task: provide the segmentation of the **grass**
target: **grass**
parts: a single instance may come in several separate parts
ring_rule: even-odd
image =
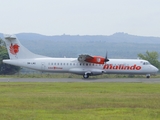
[[[58,120],[70,120],[74,119],[79,120],[112,120],[153,120],[160,119],[160,84],[138,83],[78,83],[30,83],[13,83],[7,82],[9,83],[0,83],[0,120],[53,120],[51,119]]]

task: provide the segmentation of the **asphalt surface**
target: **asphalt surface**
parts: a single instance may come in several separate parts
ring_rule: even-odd
[[[120,78],[122,79],[116,78],[114,78],[110,79],[112,78],[100,79],[82,79],[66,78],[58,79],[60,78],[0,78],[0,82],[121,82],[138,83],[136,82],[145,83],[160,83],[160,78],[149,78],[151,79],[143,78],[122,78],[124,79]]]

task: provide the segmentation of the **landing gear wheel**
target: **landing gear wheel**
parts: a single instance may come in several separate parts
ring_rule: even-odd
[[[148,74],[147,73],[146,78],[150,78],[150,74]]]
[[[83,77],[85,79],[89,78],[89,75],[88,74],[84,74]]]
[[[150,76],[146,76],[146,78],[150,78]]]

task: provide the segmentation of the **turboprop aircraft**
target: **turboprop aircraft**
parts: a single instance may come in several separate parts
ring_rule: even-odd
[[[158,70],[155,66],[151,65],[148,61],[139,59],[108,59],[106,54],[106,57],[98,56],[93,56],[85,54],[81,54],[78,58],[53,58],[35,54],[31,52],[22,45],[19,41],[15,35],[10,35],[6,34],[5,36],[4,34],[4,38],[10,59],[7,59],[3,60],[4,63],[22,67],[24,67],[41,71],[51,72],[66,73],[72,73],[80,75],[83,75],[84,79],[89,78],[89,76],[95,75],[108,74],[145,74],[147,78],[150,78],[150,74],[155,74]]]

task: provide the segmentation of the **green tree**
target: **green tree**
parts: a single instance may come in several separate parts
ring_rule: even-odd
[[[1,61],[4,59],[9,59],[9,56],[7,50],[3,41],[2,40],[1,38],[0,41],[0,74],[13,74],[19,71],[20,69],[21,68],[16,66],[5,64]]]
[[[160,62],[158,61],[159,57],[159,54],[155,51],[151,51],[153,52],[146,51],[146,53],[144,54],[140,54],[142,53],[138,54],[138,56],[139,58],[149,61],[150,63],[158,68],[160,68]]]

